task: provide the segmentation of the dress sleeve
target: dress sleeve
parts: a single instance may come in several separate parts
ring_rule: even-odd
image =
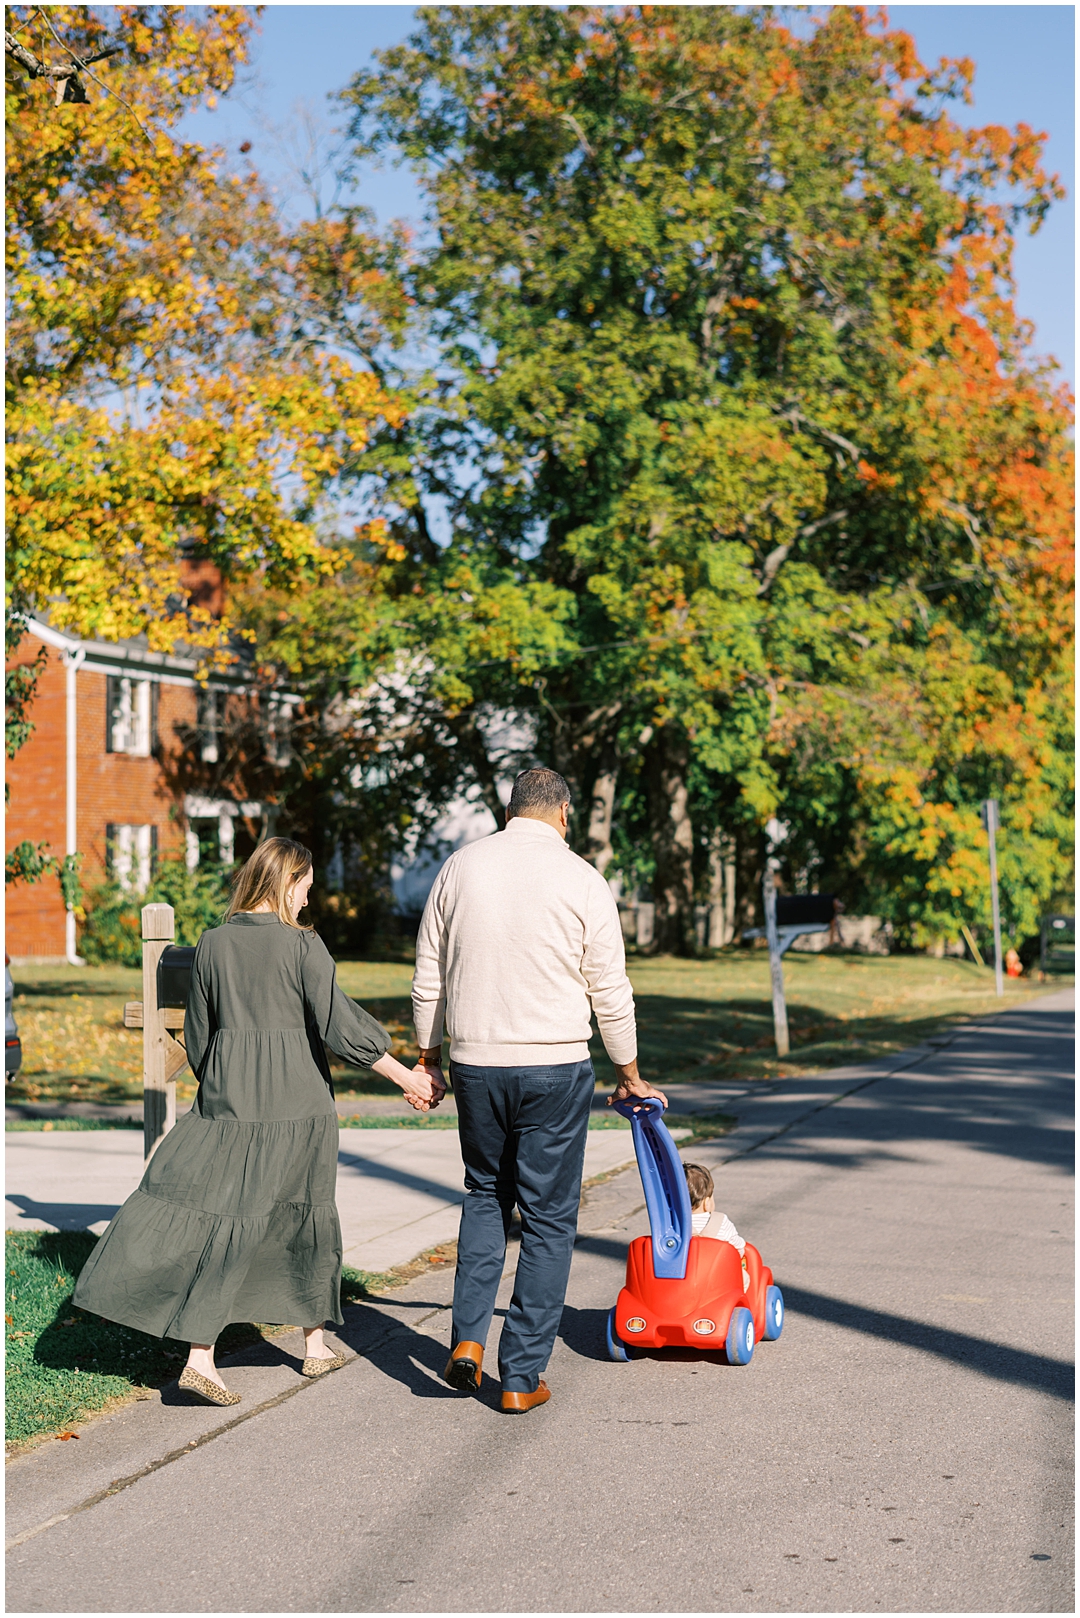
[[[200,1078],[200,1068],[208,1051],[215,1024],[210,1004],[208,984],[205,973],[205,954],[201,939],[193,958],[188,1001],[184,1016],[184,1045],[191,1070],[196,1079]]]
[[[355,1066],[369,1067],[390,1049],[391,1036],[376,1020],[342,992],[336,982],[336,966],[326,947],[316,935],[308,935],[301,959],[301,974],[304,998],[316,1030],[326,1046],[339,1057]]]

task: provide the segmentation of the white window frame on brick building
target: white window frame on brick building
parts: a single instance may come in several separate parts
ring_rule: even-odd
[[[197,724],[199,755],[203,763],[215,763],[219,761],[219,734],[221,722],[222,694],[214,687],[199,688],[197,695]]]
[[[184,798],[183,809],[188,824],[186,830],[186,864],[189,871],[195,871],[200,863],[200,843],[198,833],[191,822],[198,820],[217,820],[218,862],[226,867],[234,862],[235,819],[240,816],[253,820],[263,820],[265,816],[264,804],[257,802],[236,803],[230,800],[208,799],[189,794]]]
[[[107,680],[107,752],[138,757],[150,757],[154,750],[156,725],[157,683],[148,679],[138,679],[123,675],[108,675]]]
[[[156,869],[158,836],[156,825],[108,823],[106,830],[107,870],[123,892],[145,893],[150,887]]]

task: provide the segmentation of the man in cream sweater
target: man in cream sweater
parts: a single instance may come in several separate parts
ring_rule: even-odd
[[[502,1272],[513,1207],[519,1208],[522,1233],[514,1292],[501,1335],[499,1359],[503,1410],[516,1413],[546,1402],[551,1394],[542,1380],[560,1321],[572,1256],[588,1122],[596,1082],[588,1050],[592,1012],[618,1077],[615,1098],[662,1095],[638,1076],[634,1006],[616,903],[601,873],[565,846],[571,795],[561,775],[539,767],[518,775],[506,813],[506,830],[459,849],[443,866],[430,893],[418,935],[412,998],[420,1060],[433,1074],[440,1069],[444,1023],[448,1035],[467,1192],[462,1211],[454,1294],[452,1351],[445,1375],[452,1387],[473,1392],[480,1387],[482,1358]]]

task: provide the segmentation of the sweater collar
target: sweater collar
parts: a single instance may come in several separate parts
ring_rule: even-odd
[[[505,825],[505,831],[517,836],[526,835],[553,838],[563,846],[567,846],[565,840],[556,827],[545,821],[530,817],[516,816]]]

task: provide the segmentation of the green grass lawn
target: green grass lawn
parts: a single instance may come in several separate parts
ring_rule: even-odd
[[[916,955],[884,957],[790,952],[783,959],[792,1051],[782,1062],[775,1055],[767,953],[733,949],[699,961],[640,957],[628,962],[637,1005],[641,1069],[652,1082],[767,1079],[857,1062],[900,1050],[959,1022],[1005,1009],[1052,989],[1028,979],[1006,980],[1004,999],[996,998],[992,971],[964,961]],[[341,985],[392,1029],[408,1027],[411,969],[407,964],[344,962],[338,967]],[[348,1070],[336,1082],[340,1093],[392,1094],[392,1085]],[[598,1039],[593,1040],[593,1053],[600,1082],[610,1083],[610,1068]]]
[[[1052,988],[1027,979],[1007,980],[1004,1000],[995,997],[992,971],[964,961],[916,956],[879,957],[789,952],[784,962],[792,1051],[782,1063],[774,1056],[767,956],[763,951],[731,950],[703,960],[632,958],[629,967],[637,1001],[642,1071],[655,1083],[707,1079],[748,1080],[798,1074],[895,1052],[957,1022],[1001,1010]],[[24,1048],[24,1068],[6,1090],[10,1101],[141,1101],[141,1033],[123,1028],[123,1002],[141,997],[141,973],[125,968],[16,968],[15,1006]],[[340,985],[382,1021],[394,1038],[394,1053],[407,1060],[414,1055],[409,1002],[411,967],[406,961],[345,962],[339,964]],[[335,1085],[340,1095],[397,1097],[400,1093],[391,1083],[367,1072],[336,1067]],[[606,1085],[611,1071],[598,1041],[593,1040],[598,1076]],[[178,1099],[189,1100],[194,1090],[188,1074],[179,1082]]]
[[[129,1402],[177,1378],[188,1356],[185,1344],[156,1339],[72,1307],[74,1284],[98,1237],[88,1232],[29,1232],[7,1232],[5,1306],[6,1336],[6,1439],[9,1452],[44,1434],[61,1433],[74,1423],[120,1402]],[[401,1282],[397,1274],[377,1275],[346,1268],[342,1284],[343,1302],[355,1301]],[[220,1354],[227,1354],[287,1328],[244,1323],[227,1326],[218,1341]]]
[[[139,1388],[155,1388],[177,1376],[186,1360],[186,1348],[180,1343],[164,1342],[72,1308],[71,1297],[79,1273],[97,1239],[93,1234],[80,1232],[8,1232],[6,1238],[6,1436],[9,1447],[18,1446],[39,1433],[54,1431],[117,1400],[137,1396]],[[256,1326],[241,1325],[228,1327],[220,1342],[224,1352],[259,1339]]]
[[[1028,979],[1006,980],[1003,1000],[995,995],[993,972],[965,961],[916,955],[884,957],[790,952],[783,959],[791,1048],[789,1057],[781,1061],[775,1054],[767,952],[734,951],[700,963],[663,958],[630,964],[638,1013],[641,1067],[652,1081],[750,1080],[799,1075],[896,1052],[958,1023],[1004,1010],[1050,990]]]

